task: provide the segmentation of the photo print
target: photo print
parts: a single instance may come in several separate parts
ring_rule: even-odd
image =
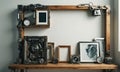
[[[80,62],[97,62],[96,59],[97,61],[97,57],[99,57],[99,43],[97,42],[79,42],[79,50],[80,58]]]

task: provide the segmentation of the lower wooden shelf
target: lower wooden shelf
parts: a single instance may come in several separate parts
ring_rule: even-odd
[[[23,64],[13,64],[9,65],[9,69],[116,69],[119,67],[117,65],[113,64],[71,64],[65,63],[51,64],[50,63],[46,65],[42,65],[36,64],[38,65],[30,64],[32,65],[28,64],[29,65],[25,64],[27,65]]]

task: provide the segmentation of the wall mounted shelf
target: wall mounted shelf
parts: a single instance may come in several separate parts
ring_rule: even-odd
[[[51,64],[50,63],[46,65],[41,65],[37,64],[39,65],[31,64],[32,65],[28,64],[29,65],[21,64],[12,64],[8,67],[11,69],[19,69],[17,70],[22,69],[117,69],[118,68],[117,65],[113,64],[88,64],[90,63],[84,64],[71,64],[65,63]]]
[[[103,69],[108,70],[113,69],[111,70],[119,68],[118,67],[118,65],[112,64],[87,64],[89,63],[85,64],[70,64],[66,63],[50,64],[50,63],[46,65],[38,65],[40,64],[35,65],[31,65],[27,64],[29,65],[21,64],[12,64],[8,66],[9,68],[10,69],[16,72],[16,70],[20,70],[21,72],[25,72],[21,70],[30,69]],[[110,8],[106,6],[101,6],[100,5],[101,8],[99,9],[104,10],[105,10],[105,16],[104,20],[105,18],[105,22],[104,26],[105,24],[105,30],[104,28],[105,32],[105,39],[106,53],[110,51]],[[89,6],[81,6],[77,7],[79,6],[67,5],[54,5],[52,6],[47,6],[49,10],[89,10]],[[28,27],[20,27],[20,34],[22,39],[24,39],[24,28],[30,28]],[[24,19],[24,15],[22,13],[21,17],[22,17],[21,19],[23,20]],[[39,26],[29,26],[32,27],[41,27]],[[95,6],[92,7],[95,7],[97,9],[99,6]],[[109,56],[108,54],[107,56]]]

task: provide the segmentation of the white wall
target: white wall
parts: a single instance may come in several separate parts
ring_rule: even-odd
[[[96,17],[88,16],[87,12],[85,11],[52,11],[50,14],[50,28],[48,29],[26,29],[25,34],[26,35],[30,35],[28,36],[32,35],[39,36],[44,35],[42,36],[47,35],[48,37],[48,41],[51,42],[55,42],[56,47],[57,46],[62,44],[63,45],[71,45],[72,49],[72,53],[74,53],[76,49],[75,50],[76,44],[80,41],[91,41],[93,38],[98,37],[103,37],[102,32],[102,25],[101,16]]]
[[[120,52],[120,23],[119,18],[120,20],[120,13],[119,15],[120,11],[120,7],[119,9],[120,5],[120,1],[119,0],[115,0],[114,3],[114,36],[115,34],[114,39],[114,47],[116,48],[114,53],[115,59],[115,63],[119,65],[120,65],[120,56],[119,58]],[[120,71],[120,69],[118,69],[118,72]]]
[[[30,29],[26,29],[25,31],[25,35],[47,35],[48,37],[48,41],[55,42],[56,46],[62,44],[70,44],[72,47],[72,54],[76,53],[75,52],[75,48],[78,41],[84,41],[82,40],[91,41],[93,38],[98,37],[102,37],[104,36],[103,32],[103,28],[102,24],[105,23],[101,20],[101,16],[93,17],[88,14],[88,12],[80,11],[51,11],[50,16],[51,16],[50,21],[50,25],[52,26],[48,29],[34,29],[36,28]],[[92,2],[96,5],[111,5],[112,8],[113,4],[113,1],[111,0],[59,0],[61,1],[55,0],[26,0],[10,0],[12,1],[4,0],[0,0],[0,21],[1,26],[0,27],[0,65],[0,72],[8,72],[7,66],[15,61],[16,58],[18,53],[16,39],[17,41],[17,30],[16,26],[17,22],[16,18],[17,14],[16,11],[18,3],[19,4],[24,4],[39,3],[47,5],[76,5],[82,3],[87,3]],[[57,72],[65,72],[70,71],[68,72],[73,72],[73,70],[61,70]],[[113,23],[112,25],[111,29],[112,27],[111,33],[114,33],[113,32]],[[56,70],[50,70],[51,71],[52,72],[56,72]],[[113,39],[113,34],[112,34],[111,39],[112,41]],[[87,70],[83,70],[81,71],[87,72]],[[112,44],[111,46],[113,47],[113,42],[110,43]],[[41,72],[45,72],[44,71],[44,70],[40,70]],[[111,20],[112,24],[113,22],[112,18]],[[96,70],[93,70],[93,72],[96,72]],[[77,72],[78,72],[78,70],[74,70]],[[112,15],[113,17],[113,13],[112,11]],[[46,71],[49,71],[49,70],[45,70]]]

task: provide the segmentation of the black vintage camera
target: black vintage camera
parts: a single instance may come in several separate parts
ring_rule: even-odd
[[[79,64],[80,62],[80,57],[76,55],[72,55],[71,59],[71,63],[75,64]]]
[[[108,64],[112,64],[113,62],[113,61],[112,57],[105,57],[105,63]]]
[[[47,64],[47,36],[25,36],[24,45],[24,64]]]

